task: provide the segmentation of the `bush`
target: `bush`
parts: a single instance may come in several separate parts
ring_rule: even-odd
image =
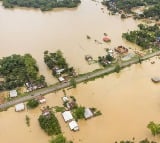
[[[53,112],[50,112],[50,114],[48,116],[40,115],[38,121],[39,119],[39,123],[42,129],[49,135],[57,135],[61,133],[61,129],[58,121]]]
[[[119,73],[121,69],[120,65],[118,63],[115,67],[115,72]]]
[[[29,100],[27,104],[27,107],[32,108],[32,109],[37,107],[39,104],[39,102],[37,100],[33,99],[31,100]]]
[[[76,108],[73,110],[73,115],[77,121],[79,119],[84,119],[84,114],[85,108],[81,106]]]

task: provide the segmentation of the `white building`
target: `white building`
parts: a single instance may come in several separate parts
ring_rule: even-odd
[[[40,96],[38,97],[37,98],[38,102],[41,104],[46,103],[46,100],[44,96]]]
[[[17,112],[25,110],[25,106],[24,103],[20,103],[16,105],[15,106],[15,111]]]
[[[9,93],[9,95],[12,99],[12,97],[16,97],[17,95],[17,91],[15,90],[11,90]]]
[[[67,96],[63,96],[62,98],[63,102],[68,102],[69,100],[69,98]]]
[[[66,111],[62,113],[62,115],[64,119],[65,122],[71,121],[73,118],[73,117],[70,111]]]
[[[60,77],[57,79],[61,82],[64,82],[66,80],[62,77]]]
[[[84,115],[85,119],[89,119],[89,118],[93,117],[93,113],[92,112],[89,108],[85,108]]]
[[[79,127],[76,121],[71,121],[70,123],[69,121],[69,126],[71,130],[76,131],[80,130],[79,129]]]

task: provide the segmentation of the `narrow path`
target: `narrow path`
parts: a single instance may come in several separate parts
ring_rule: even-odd
[[[17,99],[12,100],[0,105],[0,110],[3,110],[9,107],[19,103],[27,101],[36,97],[40,95],[44,95],[49,93],[54,92],[58,90],[63,89],[70,86],[70,85],[69,81],[68,83],[58,83],[55,85],[45,88],[38,90],[35,91],[31,93],[26,96],[22,97],[20,97]],[[100,70],[94,71],[96,72],[87,73],[82,76],[80,76],[75,79],[77,83],[80,83],[102,75],[109,73],[114,72],[115,68],[115,66],[111,67]],[[136,59],[134,59],[130,61],[125,62],[120,65],[122,69],[123,68],[124,68],[133,64],[135,64],[139,62],[139,60],[137,57]],[[141,60],[146,60],[155,56],[160,55],[160,51],[157,51],[157,52],[150,54],[147,55],[139,59]]]

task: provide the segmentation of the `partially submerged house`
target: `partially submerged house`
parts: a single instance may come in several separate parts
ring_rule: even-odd
[[[93,113],[92,112],[89,108],[85,108],[84,115],[85,119],[88,119],[93,117]]]
[[[66,82],[65,78],[61,76],[57,79],[61,82]]]
[[[11,90],[10,92],[9,90],[9,95],[11,98],[16,97],[17,97],[17,91],[15,90]]]
[[[69,121],[69,126],[72,131],[78,131],[79,129],[79,127],[76,121],[71,121],[70,123]]]
[[[62,98],[63,102],[68,102],[69,100],[69,98],[67,96],[63,96]]]
[[[106,35],[103,39],[104,42],[110,42],[112,40],[108,37]]]
[[[114,50],[120,54],[124,54],[128,53],[128,49],[123,46],[117,46],[119,47],[115,48],[116,49]]]
[[[73,120],[73,117],[70,111],[66,111],[62,113],[62,115],[64,119],[65,123],[66,122]]]
[[[25,106],[24,103],[20,103],[16,105],[15,106],[15,111],[17,112],[25,110]]]
[[[40,96],[36,98],[40,104],[46,103],[46,100],[44,96]]]

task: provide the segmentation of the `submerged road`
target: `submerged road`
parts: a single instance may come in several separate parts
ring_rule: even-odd
[[[27,100],[33,99],[38,96],[47,94],[53,92],[57,91],[58,90],[63,89],[67,87],[71,87],[70,82],[66,82],[68,83],[58,83],[52,86],[38,90],[35,91],[30,93],[26,96],[20,97],[13,100],[0,105],[0,110],[3,110],[9,107],[19,103],[29,101]],[[107,74],[108,74],[115,71],[115,67],[117,66],[113,66],[113,67],[106,68],[89,73],[83,74],[85,75],[80,76],[75,79],[77,83],[80,83],[97,77],[100,76]],[[121,63],[120,66],[122,68],[124,68],[133,64],[139,63],[139,58],[137,58],[133,59],[133,60]],[[140,58],[140,60],[145,60],[151,58],[155,56],[160,55],[160,51],[157,51],[157,52],[149,54]]]

